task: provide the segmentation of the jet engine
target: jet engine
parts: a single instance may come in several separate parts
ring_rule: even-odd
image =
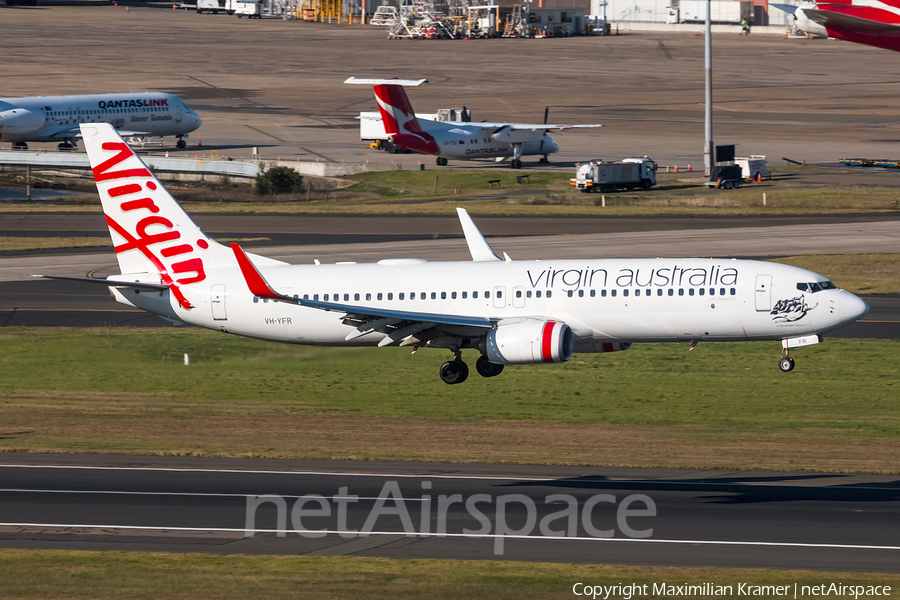
[[[566,324],[553,321],[526,320],[507,324],[501,323],[486,335],[483,352],[489,361],[496,364],[527,364],[556,363],[568,361],[573,353],[573,333]]]
[[[10,134],[27,134],[39,130],[44,126],[45,120],[44,115],[21,108],[16,108],[0,112],[0,132]]]

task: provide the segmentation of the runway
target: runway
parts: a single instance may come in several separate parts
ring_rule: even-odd
[[[0,547],[18,548],[104,549],[219,553],[376,556],[398,558],[443,558],[687,566],[714,566],[900,572],[900,479],[890,476],[620,469],[610,468],[311,461],[7,454],[0,457]]]

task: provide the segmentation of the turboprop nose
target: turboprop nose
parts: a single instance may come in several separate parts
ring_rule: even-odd
[[[855,321],[862,317],[869,311],[869,307],[867,303],[858,297],[848,292],[842,291],[838,300],[838,304],[840,317],[842,323],[850,323]]]

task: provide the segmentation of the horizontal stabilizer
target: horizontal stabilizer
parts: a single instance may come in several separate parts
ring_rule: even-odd
[[[109,287],[124,287],[164,291],[169,289],[169,285],[140,282],[118,281],[118,280],[81,277],[58,276],[44,275],[33,275],[33,277],[60,280],[77,281],[103,285]]]
[[[364,79],[351,77],[344,81],[345,84],[376,85],[387,85],[410,86],[414,87],[428,82],[428,79],[413,80],[395,79],[397,78],[379,79]]]
[[[893,32],[900,32],[900,25],[872,20],[820,9],[809,9],[803,8],[805,15],[812,21],[830,30],[834,30],[839,33],[879,34]]]

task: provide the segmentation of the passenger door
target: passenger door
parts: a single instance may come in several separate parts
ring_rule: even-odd
[[[772,276],[770,275],[761,274],[756,276],[755,306],[757,311],[767,311],[771,310],[771,296]]]

